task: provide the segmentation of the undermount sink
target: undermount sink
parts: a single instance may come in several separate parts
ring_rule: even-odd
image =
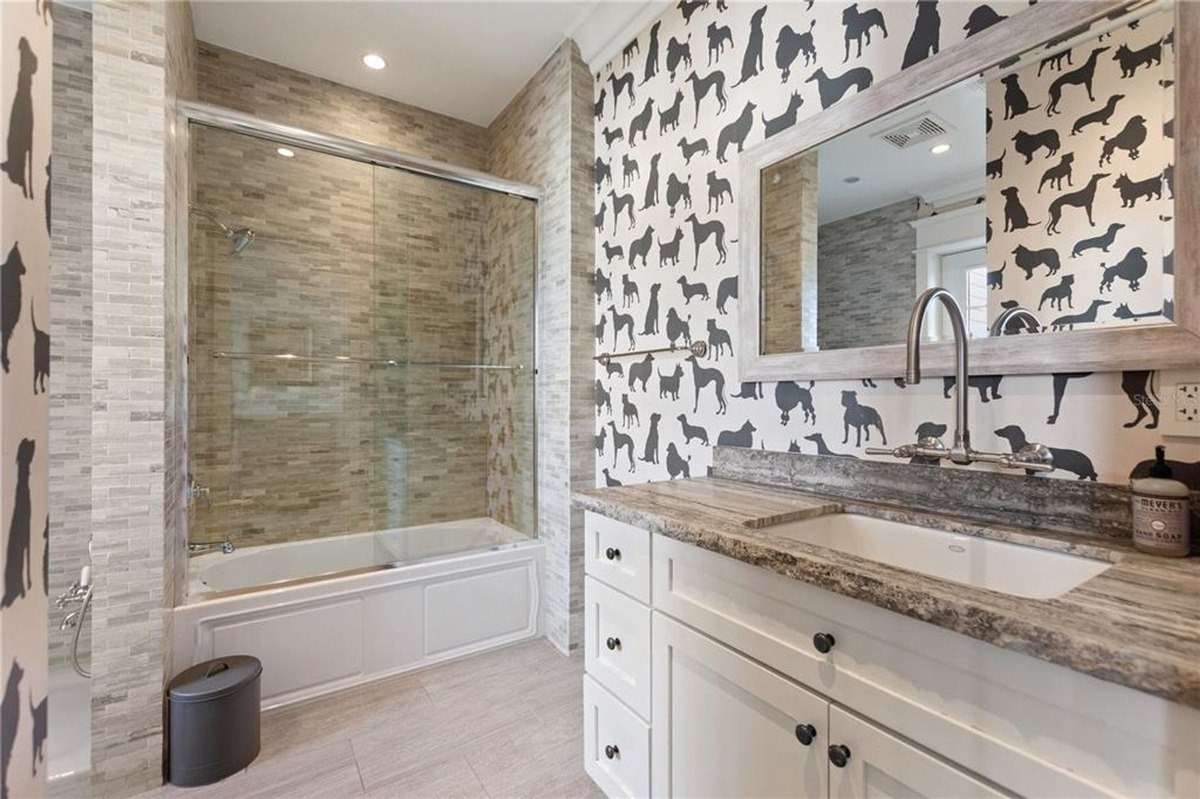
[[[762,532],[799,542],[832,549],[847,554],[950,581],[1020,597],[1043,599],[1058,597],[1108,569],[1110,562],[1054,551],[854,514],[832,514],[811,519],[785,523],[766,528]]]

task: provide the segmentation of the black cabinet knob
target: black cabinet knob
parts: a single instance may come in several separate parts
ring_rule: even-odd
[[[813,644],[817,651],[824,654],[831,651],[835,644],[835,639],[833,635],[825,632],[819,632],[813,636]]]
[[[814,726],[810,724],[798,724],[795,728],[795,733],[796,737],[801,744],[808,747],[815,739],[817,732]]]
[[[606,758],[611,760],[619,756],[619,748],[614,745],[606,745],[604,751]]]
[[[621,555],[620,550],[612,547],[608,547],[605,551],[605,556],[608,560],[612,561],[620,559]]]
[[[620,639],[615,637],[609,637],[606,641],[606,645],[609,650],[615,650],[620,648],[621,644]]]
[[[828,749],[828,756],[830,761],[835,767],[842,768],[846,766],[851,755],[849,748],[844,745],[831,745]]]

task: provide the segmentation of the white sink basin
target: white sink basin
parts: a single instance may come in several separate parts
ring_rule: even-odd
[[[950,581],[1021,597],[1047,599],[1060,596],[1109,568],[1110,562],[1001,541],[959,534],[855,514],[834,514],[764,528],[762,532],[795,541],[832,549],[851,555]]]

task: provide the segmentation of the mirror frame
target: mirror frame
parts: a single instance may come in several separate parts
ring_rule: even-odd
[[[761,352],[760,179],[765,168],[1049,42],[1069,38],[1101,18],[1146,5],[1126,0],[1042,2],[1014,14],[1009,19],[887,78],[747,150],[740,159],[739,249],[738,380],[748,382],[806,379],[886,378],[904,376],[905,344],[820,351],[765,354]],[[1200,363],[1200,229],[1200,3],[1178,0],[1174,3],[1176,52],[1174,321],[1164,325],[1040,333],[1037,347],[1030,347],[1025,336],[971,339],[971,371],[975,374],[1044,374],[1056,371],[1118,371],[1122,369],[1184,367]],[[928,376],[954,373],[954,342],[923,342],[922,369]]]

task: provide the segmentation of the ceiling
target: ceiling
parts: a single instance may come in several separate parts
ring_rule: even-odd
[[[588,63],[602,63],[663,8],[664,2],[580,0],[553,2],[330,2],[227,2],[223,0],[202,0],[193,3],[197,39],[353,87],[484,126],[491,122],[566,37],[576,38]],[[387,68],[376,72],[363,66],[361,56],[368,52],[380,54],[389,62]]]

